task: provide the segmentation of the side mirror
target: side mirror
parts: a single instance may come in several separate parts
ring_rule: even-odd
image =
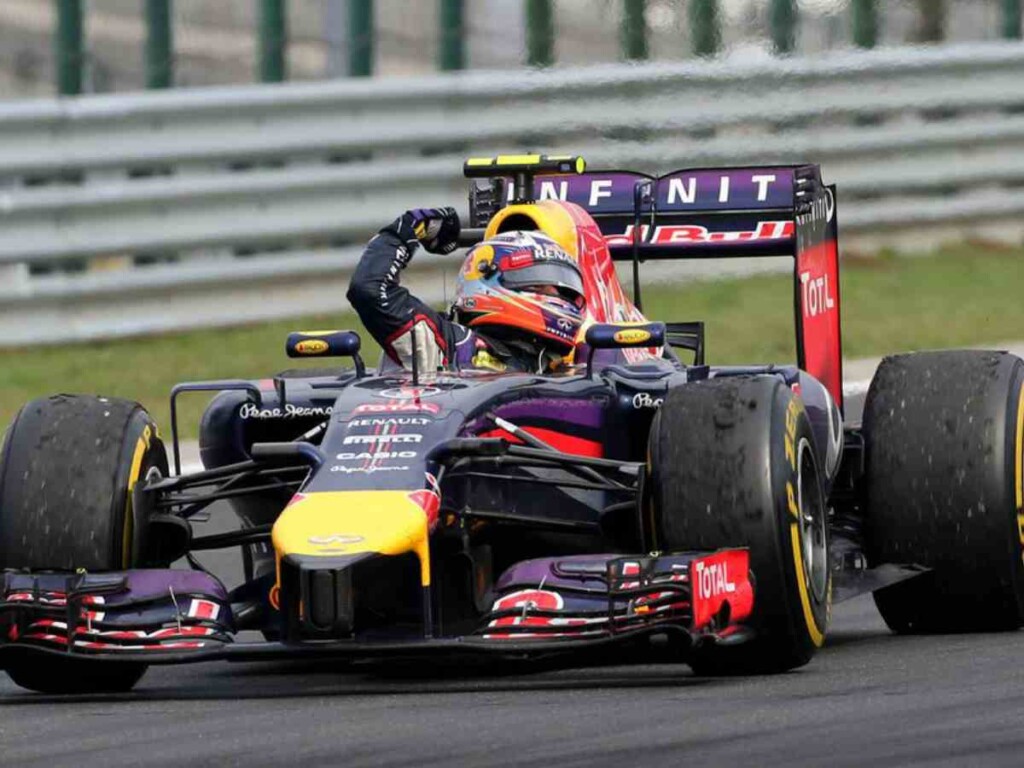
[[[587,362],[587,375],[592,374],[592,363],[594,352],[599,349],[607,349],[649,347],[662,347],[665,342],[666,328],[663,322],[631,323],[601,323],[588,326],[585,335],[585,341],[590,349]]]
[[[357,332],[345,330],[325,330],[323,331],[306,331],[289,333],[285,347],[287,356],[291,358],[330,357],[352,357],[354,362],[357,376],[361,378],[365,375],[365,366],[359,354],[361,339]]]
[[[585,340],[592,349],[647,347],[664,346],[666,328],[665,324],[660,322],[649,322],[647,323],[613,323],[591,325],[586,331]]]

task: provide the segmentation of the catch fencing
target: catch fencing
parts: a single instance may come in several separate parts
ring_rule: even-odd
[[[345,282],[366,237],[406,207],[457,203],[464,213],[467,187],[460,170],[464,156],[523,150],[581,153],[594,168],[626,167],[655,173],[680,167],[818,161],[827,180],[839,184],[841,234],[846,248],[868,249],[886,245],[926,248],[944,240],[976,237],[1020,240],[1024,230],[1024,48],[1019,42],[854,52],[824,58],[601,66],[573,70],[467,73],[429,77],[187,90],[0,104],[0,344],[32,344],[220,324],[342,309]],[[423,267],[418,288],[439,299],[442,277]],[[453,258],[430,257],[430,264],[449,268]]]

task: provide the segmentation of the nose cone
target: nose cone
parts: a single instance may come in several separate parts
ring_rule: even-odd
[[[428,514],[437,512],[433,506],[421,503],[422,492],[397,491],[360,491],[320,492],[297,495],[277,519],[272,530],[272,540],[278,564],[287,556],[298,556],[308,563],[308,558],[334,559],[363,554],[398,555],[413,551],[419,559],[422,586],[430,584],[430,571],[428,538],[431,522]]]

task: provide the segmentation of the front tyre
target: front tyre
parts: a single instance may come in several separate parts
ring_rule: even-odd
[[[130,691],[146,672],[147,664],[132,662],[111,662],[51,655],[43,656],[26,654],[11,661],[6,670],[10,678],[21,687],[35,692],[54,695],[97,694],[121,693]]]
[[[133,508],[132,491],[138,482],[168,473],[166,453],[154,422],[139,404],[123,400],[88,396],[58,395],[31,401],[20,410],[0,445],[0,569],[116,571],[137,566],[145,543],[145,522]],[[133,662],[110,662],[26,653],[6,661],[6,672],[20,686],[43,693],[102,693],[130,690],[144,673],[147,665]]]
[[[755,589],[754,612],[749,622],[756,634],[753,640],[740,646],[703,646],[690,662],[697,674],[772,673],[805,665],[823,643],[830,614],[832,584],[828,549],[827,510],[810,423],[800,399],[777,377],[761,376],[749,378],[722,378],[680,387],[670,392],[653,422],[649,446],[649,473],[643,518],[646,537],[653,548],[667,551],[712,550],[728,547],[749,547]]]
[[[139,404],[123,400],[89,396],[59,395],[31,401],[20,410],[7,432],[0,454],[0,567],[34,570],[98,571],[127,569],[136,564],[141,553],[144,520],[137,519],[132,501],[132,488],[147,477],[168,475],[166,452],[153,420]]]

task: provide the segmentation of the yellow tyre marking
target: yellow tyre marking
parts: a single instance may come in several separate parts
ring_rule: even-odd
[[[138,440],[136,445],[128,478],[125,511],[125,519],[123,529],[122,567],[127,568],[131,565],[131,546],[133,531],[133,511],[132,494],[140,474],[143,460],[146,452],[150,445],[151,433],[151,428],[147,425]]]
[[[799,596],[806,626],[813,644],[817,647],[823,646],[824,635],[818,626],[812,610],[806,580],[798,522],[800,518],[800,513],[796,503],[795,493],[791,482],[787,480],[786,487],[788,512],[792,520],[790,526],[793,556]]]
[[[791,535],[798,589],[806,625],[813,644],[817,647],[823,646],[824,636],[818,627],[811,608],[809,595],[805,579],[799,530],[797,523],[791,523]]]

